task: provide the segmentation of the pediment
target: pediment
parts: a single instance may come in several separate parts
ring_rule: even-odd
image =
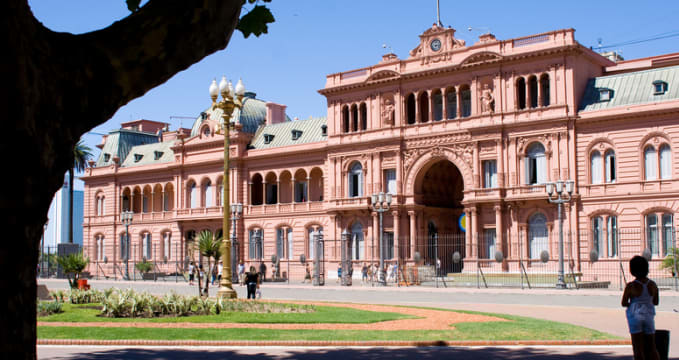
[[[498,61],[502,59],[501,55],[493,52],[483,51],[485,52],[476,53],[469,56],[462,61],[460,65],[463,66],[473,65],[486,63]]]
[[[400,75],[398,72],[391,70],[383,70],[375,73],[370,76],[366,81],[367,82],[389,79],[395,79],[400,77]]]

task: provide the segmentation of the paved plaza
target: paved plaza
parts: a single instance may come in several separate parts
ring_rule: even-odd
[[[604,290],[536,290],[502,289],[394,287],[385,288],[366,286],[341,287],[333,284],[323,287],[315,287],[305,284],[266,284],[262,287],[264,299],[331,301],[407,305],[491,312],[524,316],[564,322],[587,327],[623,337],[628,337],[624,311],[620,304],[620,291]],[[239,357],[275,359],[297,359],[314,358],[320,355],[330,358],[357,358],[365,355],[365,351],[370,351],[371,358],[408,358],[416,356],[424,359],[445,356],[454,356],[458,359],[482,358],[487,359],[563,359],[567,358],[588,359],[631,359],[631,346],[583,347],[518,347],[468,348],[432,348],[324,349],[301,348],[297,349],[261,348],[254,349],[242,348],[210,349],[125,348],[39,346],[39,359],[83,359],[152,358],[170,359],[191,358],[200,354],[202,359]],[[663,291],[657,311],[656,324],[658,329],[667,329],[671,331],[670,358],[679,358],[679,325],[679,293],[672,291]],[[135,282],[92,280],[92,287],[99,289],[113,287],[128,288],[158,294],[174,291],[181,294],[197,294],[197,287],[181,282]],[[40,279],[38,283],[47,285],[50,290],[65,289],[67,285],[66,280]],[[240,298],[245,296],[245,287],[235,286]],[[217,287],[210,289],[211,295],[216,294]]]

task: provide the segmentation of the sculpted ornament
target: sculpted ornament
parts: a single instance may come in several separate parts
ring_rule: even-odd
[[[482,113],[494,113],[495,101],[491,90],[489,89],[488,84],[484,84],[484,89],[482,90],[481,101]]]
[[[383,124],[390,125],[394,125],[394,101],[392,96],[388,96],[384,98],[382,106],[381,116]]]

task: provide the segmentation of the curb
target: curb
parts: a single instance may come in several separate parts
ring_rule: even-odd
[[[94,340],[72,339],[37,339],[37,345],[71,345],[75,346],[90,345],[117,346],[228,346],[248,347],[263,346],[326,347],[360,346],[375,347],[386,347],[391,346],[406,347],[466,346],[556,346],[611,345],[631,345],[631,340],[546,340],[490,341],[309,341],[301,340],[279,341],[221,341],[173,340]]]

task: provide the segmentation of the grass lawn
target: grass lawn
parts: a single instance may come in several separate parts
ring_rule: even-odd
[[[365,340],[398,340],[421,341],[452,340],[480,340],[484,341],[503,340],[603,340],[620,338],[608,334],[578,326],[550,321],[514,316],[483,313],[505,319],[510,321],[491,322],[457,323],[451,330],[409,331],[392,331],[332,330],[330,324],[327,329],[319,330],[234,329],[119,328],[55,327],[38,327],[38,339],[88,339],[111,340],[136,339],[161,340]],[[350,309],[320,306],[316,306],[318,312],[306,314],[239,314],[217,315],[201,317],[150,319],[119,319],[99,318],[95,316],[97,311],[92,309],[72,309],[78,306],[73,306],[66,313],[48,317],[53,321],[116,321],[215,322],[234,322],[234,318],[240,322],[313,323],[370,322],[406,317],[399,314],[362,311]],[[58,317],[72,319],[70,320],[57,320]],[[481,314],[481,313],[463,311],[464,313]],[[83,310],[87,310],[88,315],[83,315]],[[47,317],[43,317],[38,320],[45,321]]]
[[[100,304],[86,304],[82,305],[64,304],[64,313],[38,317],[38,321],[53,322],[138,322],[171,323],[183,322],[200,323],[370,323],[393,320],[413,318],[413,316],[398,313],[378,312],[330,306],[315,306],[316,311],[308,313],[258,313],[236,312],[224,312],[219,315],[203,315],[180,317],[140,318],[113,318],[96,316],[102,312],[94,308]]]

